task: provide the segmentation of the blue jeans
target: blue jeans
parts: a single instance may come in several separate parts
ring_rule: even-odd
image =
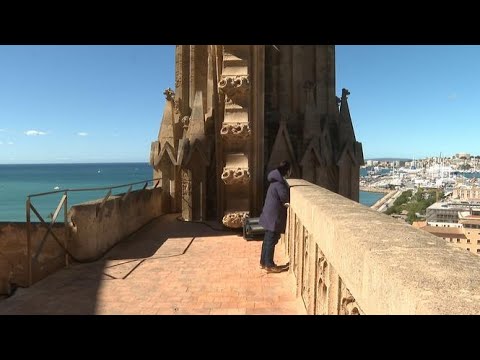
[[[274,255],[275,245],[277,244],[280,237],[280,233],[270,231],[266,230],[262,246],[260,264],[262,266],[268,267],[272,267],[276,266],[274,262]]]

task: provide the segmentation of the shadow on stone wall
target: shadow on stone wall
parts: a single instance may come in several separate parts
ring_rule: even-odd
[[[26,223],[14,222],[9,223],[0,223],[0,294],[9,294],[13,287],[18,286],[24,287],[28,286],[27,242],[27,234]],[[65,253],[60,245],[49,235],[46,239],[38,257],[32,259],[32,279],[34,283],[40,280],[61,268],[65,265]],[[39,248],[47,229],[39,223],[31,223],[31,229],[32,249],[35,254]],[[53,232],[62,243],[65,237],[65,232],[63,224],[55,224],[53,228]]]

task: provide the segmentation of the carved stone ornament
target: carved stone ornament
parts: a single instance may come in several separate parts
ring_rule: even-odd
[[[191,190],[191,180],[189,176],[187,171],[182,171],[182,193],[184,196],[189,195],[189,194]]]
[[[183,129],[186,131],[188,128],[190,120],[190,117],[189,116],[185,116],[183,117],[182,117],[181,121]]]
[[[317,255],[316,274],[317,284],[315,306],[315,314],[328,314],[328,286],[327,279],[328,264],[324,254],[319,248],[316,244],[317,250]]]
[[[243,227],[243,223],[246,217],[248,217],[248,212],[234,212],[228,214],[223,217],[222,222],[226,227],[233,228],[241,228]]]
[[[236,97],[242,97],[246,94],[249,89],[250,84],[249,80],[248,75],[238,75],[236,76],[222,76],[222,78],[218,84],[219,90],[224,93],[227,97],[235,102]]]
[[[242,141],[247,139],[251,136],[251,131],[250,127],[248,123],[224,123],[222,127],[220,132],[222,137],[224,137],[226,141],[232,140],[233,141]]]
[[[174,99],[175,94],[173,90],[170,88],[169,88],[165,90],[163,94],[166,96],[166,100],[169,101],[173,101]]]
[[[340,315],[360,315],[360,311],[358,305],[348,289],[342,284],[341,291]]]
[[[315,89],[317,85],[314,81],[309,80],[304,82],[304,86],[303,86],[305,90],[313,90]]]
[[[245,184],[249,182],[250,180],[250,174],[249,169],[238,168],[236,169],[229,169],[225,168],[221,176],[222,181],[227,185],[238,184]]]

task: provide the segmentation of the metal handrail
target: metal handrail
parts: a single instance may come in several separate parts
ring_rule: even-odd
[[[154,178],[154,179],[139,181],[140,182],[129,183],[121,185],[111,186],[92,188],[67,189],[58,190],[47,192],[27,195],[27,197],[33,197],[51,194],[63,192],[73,192],[88,191],[107,190],[119,188],[126,186],[147,183],[153,181],[157,181],[157,183],[154,187],[154,188],[158,187],[159,182],[162,178]]]
[[[94,191],[103,190],[108,190],[108,194],[103,198],[101,206],[106,202],[111,195],[113,189],[129,186],[129,187],[123,198],[125,198],[131,191],[133,185],[144,184],[142,191],[147,188],[149,182],[157,181],[153,188],[154,189],[158,188],[161,178],[155,178],[147,180],[119,185],[102,187],[71,189],[65,189],[27,195],[26,206],[27,253],[28,259],[27,265],[28,267],[28,278],[29,286],[32,286],[32,254],[31,227],[31,211],[33,211],[40,221],[40,224],[48,228],[44,236],[37,251],[37,253],[34,257],[36,261],[40,253],[49,234],[51,234],[60,246],[62,246],[59,239],[53,232],[53,227],[62,207],[64,207],[64,221],[65,237],[63,247],[65,251],[65,265],[68,266],[69,260],[69,253],[67,249],[68,243],[68,223],[67,214],[68,192]],[[36,209],[31,202],[31,198],[46,195],[55,194],[58,193],[64,193],[53,215],[50,224],[47,224],[43,218]]]

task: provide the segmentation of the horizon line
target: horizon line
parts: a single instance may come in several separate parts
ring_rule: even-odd
[[[46,163],[48,162],[30,163],[0,163],[0,165],[60,165],[79,164],[117,164],[140,163],[149,164],[149,162],[147,161],[109,161],[111,162],[105,161],[101,161],[99,162],[54,162]]]

